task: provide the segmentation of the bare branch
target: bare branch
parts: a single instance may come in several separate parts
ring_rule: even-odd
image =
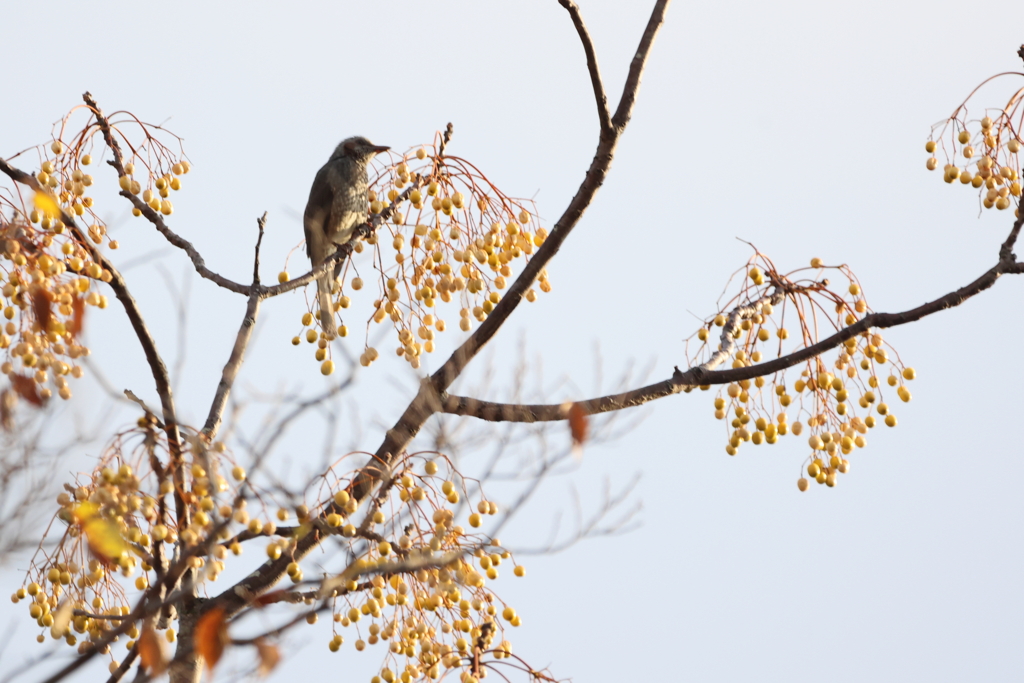
[[[630,120],[643,73],[651,48],[664,19],[671,0],[658,0],[653,10],[637,51],[631,63],[628,75],[620,101],[612,120],[613,126],[620,135]]]
[[[712,371],[723,359],[721,353],[715,353],[716,362],[710,362],[682,371],[676,369],[671,378],[634,390],[576,402],[588,414],[598,414],[638,406],[651,401],[685,391],[699,385],[720,385],[770,375],[815,357],[872,328],[888,328],[914,322],[937,312],[958,306],[968,299],[993,286],[1002,274],[1024,274],[1024,263],[1016,261],[1012,246],[1024,223],[1024,215],[1015,221],[1010,235],[1000,249],[1001,259],[998,264],[969,284],[921,306],[900,313],[872,313],[829,337],[785,356],[760,364],[720,371]],[[449,414],[471,416],[485,421],[504,422],[537,422],[565,420],[570,403],[554,404],[511,404],[490,402],[444,393],[440,399],[441,410]],[[736,312],[752,307],[745,305],[730,312],[730,322],[740,318]]]
[[[611,132],[611,115],[608,104],[608,100],[600,73],[596,53],[591,36],[583,20],[578,6],[571,0],[559,0],[559,4],[569,12],[584,48],[589,72],[597,106],[601,132],[602,136]]]
[[[202,432],[208,440],[213,440],[220,426],[224,410],[233,385],[244,359],[244,354],[253,333],[261,304],[259,269],[259,254],[266,223],[267,214],[265,212],[258,222],[259,234],[255,249],[253,283],[251,287],[245,314],[229,358],[223,369],[221,379],[217,387],[205,425]]]
[[[211,270],[205,265],[205,261],[193,244],[179,235],[169,228],[159,212],[155,211],[139,197],[127,191],[120,191],[120,195],[128,199],[167,240],[171,244],[185,252],[192,262],[197,273],[202,277],[230,291],[245,295],[249,294],[250,287],[230,280]]]

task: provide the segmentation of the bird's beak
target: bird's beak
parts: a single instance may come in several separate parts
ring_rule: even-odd
[[[375,145],[370,148],[373,154],[377,154],[388,151],[390,148],[389,146],[379,145]]]

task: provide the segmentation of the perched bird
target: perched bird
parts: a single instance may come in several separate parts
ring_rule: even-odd
[[[354,136],[339,143],[330,158],[318,172],[313,182],[303,217],[307,253],[314,268],[320,265],[342,245],[350,240],[355,229],[368,219],[368,163],[376,154],[386,151],[390,147],[375,145],[364,137]],[[323,332],[332,338],[337,336],[332,303],[333,288],[341,271],[342,262],[338,261],[332,273],[324,274],[317,282],[321,324]]]

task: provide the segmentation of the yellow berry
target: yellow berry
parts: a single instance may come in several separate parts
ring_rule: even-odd
[[[926,152],[931,153],[935,152],[936,147],[936,143],[932,140],[928,140],[925,145]]]
[[[333,361],[328,359],[323,362],[321,366],[321,373],[326,376],[332,374],[334,370],[334,365]]]
[[[809,483],[806,478],[799,478],[797,483],[798,489],[802,492],[808,490]]]
[[[930,157],[926,162],[926,166],[927,170],[936,170],[938,161],[935,157]]]
[[[958,135],[958,139],[961,144],[966,144],[970,141],[971,137],[970,133],[966,130],[962,130]]]
[[[281,271],[278,275],[278,282],[283,284],[289,280],[289,273],[286,271]]]

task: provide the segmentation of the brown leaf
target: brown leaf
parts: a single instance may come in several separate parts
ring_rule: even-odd
[[[205,659],[208,669],[212,670],[219,660],[228,641],[225,611],[219,607],[215,607],[201,616],[195,627],[194,636],[194,650]]]
[[[151,676],[158,676],[166,670],[168,663],[164,647],[163,641],[152,627],[147,624],[143,628],[137,642],[138,651],[142,668],[147,669]]]
[[[17,374],[11,372],[8,377],[15,392],[30,403],[36,406],[41,406],[45,403],[45,399],[38,393],[38,383],[32,378]]]
[[[0,394],[0,426],[7,431],[12,431],[14,427],[13,410],[17,400],[17,395],[9,389],[4,389]]]
[[[588,437],[589,418],[587,413],[583,407],[578,403],[574,403],[569,407],[568,418],[573,444],[576,447],[582,446]]]
[[[278,665],[280,658],[280,653],[278,647],[265,641],[262,637],[255,641],[259,661],[258,672],[262,677],[267,675]]]
[[[75,338],[79,335],[83,327],[85,308],[85,302],[83,297],[75,297],[72,301],[72,318],[67,329]]]
[[[48,332],[53,318],[49,293],[41,287],[37,286],[32,288],[31,297],[33,312],[42,332]]]

